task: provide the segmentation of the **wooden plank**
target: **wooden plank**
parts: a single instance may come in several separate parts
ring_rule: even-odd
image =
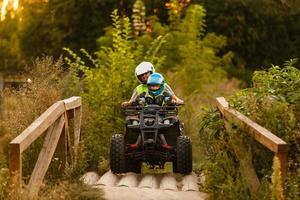
[[[229,104],[228,103],[224,97],[217,97],[216,100],[217,106],[220,111],[224,117],[224,110],[228,108],[229,108]]]
[[[285,183],[287,170],[287,152],[282,152],[274,155],[279,159],[280,163],[281,177],[282,183],[282,187],[284,191],[285,187]]]
[[[9,196],[13,198],[13,200],[15,196],[17,200],[20,193],[20,191],[22,184],[22,159],[21,155],[20,146],[19,144],[10,144],[9,147],[9,167],[10,173],[9,188],[10,194]]]
[[[241,127],[245,131],[250,133],[256,140],[268,148],[272,151],[276,153],[281,152],[286,152],[287,150],[287,146],[286,142],[258,124],[254,122],[239,112],[231,108],[225,107],[224,106],[224,102],[220,102],[220,99],[217,99],[217,103],[219,110],[223,110],[223,114],[224,118],[233,123],[235,123]]]
[[[36,197],[43,180],[51,161],[56,148],[61,134],[64,126],[64,115],[62,115],[55,123],[53,127],[53,130],[49,130],[46,136],[44,144],[42,149],[40,153],[36,164],[28,184],[29,196],[31,199],[35,197]]]
[[[4,77],[4,82],[9,83],[23,83],[27,82],[28,79],[26,77],[22,76],[6,76],[8,77]]]
[[[233,122],[239,124],[245,131],[249,133],[259,142],[268,148],[272,151],[276,153],[278,152],[287,150],[288,149],[283,147],[286,146],[286,142],[285,142],[281,139],[263,127],[254,122],[247,117],[237,111],[233,109],[227,109],[229,110],[225,110],[225,117],[226,119],[226,114],[233,116],[235,118],[231,118]]]
[[[50,107],[38,118],[28,127],[18,136],[10,143],[13,144],[20,144],[20,147],[21,153],[26,149],[52,124],[65,112],[65,109],[63,101],[58,101]]]
[[[3,75],[0,71],[0,93],[4,88],[4,80]],[[1,97],[0,96],[0,98],[1,98]]]
[[[81,106],[77,108],[74,111],[74,144],[75,156],[74,154],[75,158],[75,163],[77,162],[78,148],[80,139],[80,135],[81,119],[82,112],[82,108]]]
[[[71,144],[70,131],[68,119],[69,121],[67,112],[65,112],[65,129],[64,127],[65,135],[64,133],[65,137],[65,151],[66,159],[69,154],[70,156],[70,163],[74,164],[74,154],[73,152],[74,150],[72,142]],[[68,161],[67,158],[66,161]]]
[[[65,124],[64,127],[60,136],[55,152],[53,156],[54,157],[58,160],[55,161],[56,166],[55,167],[57,171],[56,177],[61,176],[63,175],[65,170],[66,164],[68,157],[67,152],[68,154],[67,148],[67,144],[65,132]]]
[[[81,101],[81,97],[75,96],[76,97],[72,97],[64,100],[63,101],[65,105],[66,110],[69,110],[74,109],[81,106],[82,102]]]

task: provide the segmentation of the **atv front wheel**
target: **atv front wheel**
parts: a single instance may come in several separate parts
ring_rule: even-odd
[[[190,137],[182,135],[184,136],[179,136],[177,139],[177,169],[178,173],[184,174],[188,174],[192,172],[192,147]]]
[[[125,159],[125,146],[124,139],[123,135],[119,134],[114,134],[111,139],[110,154],[110,163],[111,171],[114,173],[124,173],[126,172]]]

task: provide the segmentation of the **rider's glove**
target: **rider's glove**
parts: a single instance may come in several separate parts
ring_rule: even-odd
[[[121,104],[121,108],[122,106],[123,108],[129,106],[130,104],[130,102],[124,102]]]
[[[176,105],[177,103],[178,102],[174,99],[172,99],[171,102],[172,105]]]
[[[146,101],[147,100],[143,97],[140,97],[139,100],[139,104],[141,105],[145,105]]]
[[[184,101],[179,99],[176,101],[177,106],[178,105],[183,105],[184,103]]]

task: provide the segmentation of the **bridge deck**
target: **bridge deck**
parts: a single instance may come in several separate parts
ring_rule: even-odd
[[[177,181],[174,174],[141,174],[129,173],[121,175],[117,175],[113,174],[109,171],[100,178],[97,174],[93,172],[89,172],[85,174],[82,178],[83,182],[95,188],[102,188],[104,191],[106,199],[111,200],[125,199],[134,200],[141,200],[139,199],[148,200],[152,199],[159,200],[171,199],[174,200],[186,199],[193,200],[203,200],[208,199],[208,195],[204,193],[198,191],[198,184],[200,183],[200,179],[193,174],[184,176],[181,181]]]

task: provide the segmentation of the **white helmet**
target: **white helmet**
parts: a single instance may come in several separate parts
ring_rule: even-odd
[[[153,73],[154,71],[155,73],[155,69],[153,65],[151,64],[153,63],[148,62],[144,62],[146,61],[142,62],[136,67],[135,72],[136,77],[137,77],[142,74],[149,72]]]

